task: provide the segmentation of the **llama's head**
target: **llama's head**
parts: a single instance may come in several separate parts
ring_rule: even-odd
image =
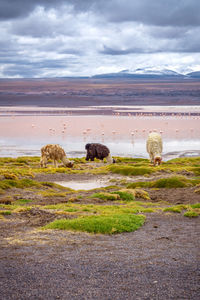
[[[74,164],[75,163],[71,161],[65,164],[65,166],[69,168],[72,168]]]
[[[154,166],[159,165],[162,163],[162,157],[160,156],[156,156],[154,159]]]
[[[85,149],[88,150],[89,149],[91,144],[89,143],[85,145]]]

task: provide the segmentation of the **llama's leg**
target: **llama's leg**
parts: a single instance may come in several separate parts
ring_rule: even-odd
[[[42,167],[46,167],[47,161],[46,157],[44,156],[42,156],[40,160],[40,166]]]
[[[57,168],[57,162],[54,158],[53,163],[55,168]]]
[[[150,157],[151,163],[154,163],[154,157],[152,153],[150,153]]]

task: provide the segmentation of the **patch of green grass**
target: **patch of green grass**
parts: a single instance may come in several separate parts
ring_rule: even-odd
[[[109,193],[95,193],[93,194],[92,194],[91,198],[98,198],[104,200],[112,200],[110,201],[116,200],[120,198],[118,195]]]
[[[181,209],[175,206],[173,207],[168,207],[162,210],[165,212],[168,212],[181,213]]]
[[[140,165],[149,164],[149,160],[147,159],[140,158],[136,158],[120,157],[114,157],[114,158],[117,162],[118,163],[132,163],[138,165],[138,164]]]
[[[12,188],[12,187],[24,189],[23,188],[35,187],[39,187],[42,185],[36,181],[35,181],[31,179],[25,178],[23,179],[17,180],[7,179],[0,181],[0,188],[4,190],[7,189]]]
[[[145,188],[182,188],[195,185],[198,184],[199,180],[188,179],[182,176],[171,176],[173,177],[163,178],[159,179],[155,181],[138,182],[134,182],[132,183],[127,185],[127,188],[138,188],[136,187]]]
[[[129,189],[142,188],[147,188],[151,187],[152,183],[151,181],[143,181],[145,182],[138,181],[140,182],[135,182],[127,184],[127,186],[125,186]]]
[[[154,188],[183,188],[188,186],[189,185],[188,180],[183,177],[178,176],[175,176],[167,178],[162,178],[156,181],[152,182],[152,185],[150,185]]]
[[[185,217],[191,217],[189,218],[198,217],[199,214],[196,212],[191,210],[189,211],[188,211],[185,213],[184,214]]]
[[[195,203],[197,204],[193,204],[189,205],[194,209],[195,208],[200,208],[200,203]]]
[[[133,194],[126,192],[121,191],[117,191],[115,192],[111,192],[114,194],[118,194],[119,195],[121,200],[127,201],[131,201],[135,200],[135,198]]]
[[[154,169],[153,169],[149,167],[138,167],[118,165],[111,165],[110,164],[109,169],[112,173],[122,174],[123,175],[136,176],[141,175],[150,174],[154,172]]]
[[[24,204],[32,202],[32,200],[30,199],[19,199],[15,202],[19,204]]]
[[[86,232],[93,233],[98,234],[96,233],[105,234],[110,234],[135,231],[143,225],[145,221],[145,216],[140,215],[124,214],[118,214],[120,215],[98,216],[94,216],[80,217],[75,219],[67,220],[69,219],[57,220],[49,224],[44,227],[46,229],[53,229],[68,230]]]
[[[76,208],[70,207],[72,208],[68,208],[63,211],[70,212],[77,212],[79,210]]]
[[[0,214],[3,215],[11,215],[11,211],[5,210],[4,211],[0,211]]]
[[[82,204],[66,203],[51,205],[47,205],[42,208],[45,209],[50,209],[62,211],[78,211],[81,215],[81,212],[88,212],[92,214],[108,215],[119,214],[130,214],[143,213],[153,212],[161,210],[161,208],[155,206],[158,206],[158,202],[157,204],[148,202],[135,201],[133,202],[128,202],[128,204],[122,205],[108,205]]]
[[[181,210],[185,210],[188,209],[189,205],[180,204],[178,205],[177,205],[165,208],[165,209],[162,210],[165,212],[171,212],[180,213],[183,211]]]
[[[168,165],[174,165],[172,164],[178,165],[182,165],[197,166],[197,168],[200,164],[200,157],[187,157],[185,158],[176,158],[168,161],[167,164]]]

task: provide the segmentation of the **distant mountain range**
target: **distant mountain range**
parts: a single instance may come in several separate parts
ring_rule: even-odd
[[[194,78],[200,78],[200,71],[194,72],[189,73],[185,75],[171,70],[170,69],[166,69],[146,68],[138,68],[138,69],[131,71],[133,70],[123,70],[119,72],[113,73],[100,74],[92,76],[92,78],[134,78],[147,78],[145,79],[150,78],[148,79],[155,78],[167,78]]]

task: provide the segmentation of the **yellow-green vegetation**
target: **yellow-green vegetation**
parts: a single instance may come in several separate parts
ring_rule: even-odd
[[[167,212],[180,213],[184,211],[187,211],[184,214],[184,216],[192,217],[194,213],[194,215],[196,218],[199,214],[200,216],[200,203],[195,203],[197,204],[191,204],[183,205],[183,204],[167,207],[162,210],[165,212]]]
[[[150,198],[149,193],[141,189],[122,189],[119,191],[126,193],[132,194],[134,198],[141,198],[146,200],[150,200]]]
[[[24,199],[22,198],[15,201],[16,204],[24,204],[32,202],[32,200],[30,199]]]
[[[198,217],[199,214],[197,212],[193,211],[186,211],[188,212],[184,213],[184,216],[187,217],[193,218],[194,217]]]
[[[117,164],[118,165],[110,165],[109,167],[109,171],[113,173],[124,175],[130,175],[134,176],[141,175],[150,174],[154,172],[154,170],[150,167],[146,167],[136,166],[138,167],[132,166],[125,166]]]
[[[25,179],[17,179],[19,180],[13,179],[5,179],[0,181],[0,188],[4,190],[14,187],[17,188],[22,188],[39,187],[42,185],[38,182],[28,178],[23,178]]]
[[[200,194],[200,188],[199,188],[194,191],[194,192],[198,194]]]
[[[91,195],[91,198],[97,198],[105,200],[116,200],[120,199],[120,196],[117,194],[110,193],[106,193],[100,192],[102,193],[95,193]]]
[[[42,191],[38,193],[44,197],[67,197],[65,196],[69,193],[67,192],[59,192],[53,190],[49,190],[45,191]]]
[[[120,200],[118,199],[125,201],[134,201],[135,199],[135,197],[142,198],[147,200],[151,200],[150,199],[148,192],[142,190],[136,189],[122,189],[120,190],[115,191],[108,193],[101,192],[99,193],[95,193],[91,195],[91,198],[97,198],[105,200]]]
[[[113,215],[103,215],[97,216],[79,217],[75,219],[70,220],[64,219],[60,220],[56,220],[53,222],[45,226],[46,229],[60,229],[76,231],[83,231],[91,233],[112,234],[116,233],[129,232],[136,230],[144,224],[145,217],[141,215],[125,214],[117,214]]]
[[[0,158],[0,193],[1,197],[0,212],[0,218],[6,221],[7,215],[12,214],[9,218],[13,218],[17,214],[37,207],[41,211],[50,211],[55,214],[55,218],[66,217],[71,219],[57,220],[44,227],[46,228],[84,231],[94,233],[106,233],[108,234],[133,231],[140,227],[145,222],[145,217],[137,214],[160,213],[178,213],[185,216],[194,217],[200,215],[200,203],[183,205],[171,205],[165,202],[152,203],[148,192],[143,189],[147,188],[151,195],[155,189],[162,189],[195,187],[195,193],[199,194],[200,184],[200,158],[184,158],[168,161],[157,167],[151,166],[149,160],[145,159],[122,158],[116,157],[117,163],[110,165],[104,165],[98,162],[92,163],[85,162],[85,158],[79,158],[73,159],[75,162],[73,169],[61,167],[55,169],[51,164],[46,168],[40,168],[39,163],[40,157],[20,157],[18,158]],[[52,174],[58,173],[75,174],[91,174],[97,175],[106,174],[115,178],[110,180],[114,185],[87,191],[76,191],[51,182],[40,182],[35,180],[37,173]],[[145,177],[144,181],[128,183],[132,177],[140,175]],[[61,202],[60,196],[63,198],[61,203],[50,205],[45,205],[45,201],[54,203]],[[160,177],[157,180],[147,179],[155,175]],[[98,199],[102,199],[105,203],[98,204]],[[4,202],[9,196],[11,201]],[[113,201],[113,203],[108,203],[108,201]],[[85,204],[89,202],[94,204]],[[194,188],[190,191],[194,192]]]
[[[0,214],[3,215],[11,215],[11,211],[6,210],[2,210],[1,212],[0,210]]]
[[[163,210],[164,212],[168,212],[181,213],[181,208],[174,206],[172,207],[168,207]]]
[[[183,188],[191,186],[194,186],[199,183],[200,179],[187,179],[186,177],[182,176],[170,176],[172,177],[162,178],[155,181],[136,182],[131,183],[127,185],[127,188],[135,188],[139,187],[148,188]]]
[[[16,158],[0,158],[0,175],[8,176],[10,180],[10,176],[25,177],[34,177],[34,174],[39,173],[47,173],[52,174],[57,173],[84,174],[85,172],[95,174],[106,174],[110,172],[119,174],[132,176],[143,175],[147,175],[152,174],[157,172],[178,173],[184,171],[190,172],[196,176],[200,176],[200,158],[184,158],[174,159],[167,162],[163,162],[162,166],[155,167],[151,166],[148,159],[132,158],[124,158],[116,157],[117,164],[113,165],[104,165],[100,164],[100,166],[94,166],[93,164],[86,162],[85,158],[73,158],[75,163],[73,168],[67,168],[63,167],[55,168],[51,165],[46,168],[40,168],[40,157],[20,157]]]
[[[59,211],[66,211],[70,208],[75,208],[77,212],[78,212],[82,213],[87,211],[90,214],[109,214],[130,213],[141,213],[148,208],[149,208],[153,211],[158,211],[160,210],[159,203],[154,204],[149,202],[148,203],[139,201],[132,201],[134,202],[129,202],[122,205],[123,204],[113,205],[108,205],[88,204],[83,204],[67,203],[57,204],[47,205],[43,206],[43,209],[49,209]]]
[[[4,173],[4,175],[3,175],[5,179],[12,179],[17,180],[18,179],[17,175],[10,173]]]
[[[135,196],[130,192],[126,190],[122,190],[118,191],[112,193],[118,195],[121,200],[127,201],[131,201],[135,200]]]
[[[200,203],[195,203],[197,204],[193,204],[189,205],[192,207],[190,208],[196,209],[194,208],[199,208],[200,210]]]

